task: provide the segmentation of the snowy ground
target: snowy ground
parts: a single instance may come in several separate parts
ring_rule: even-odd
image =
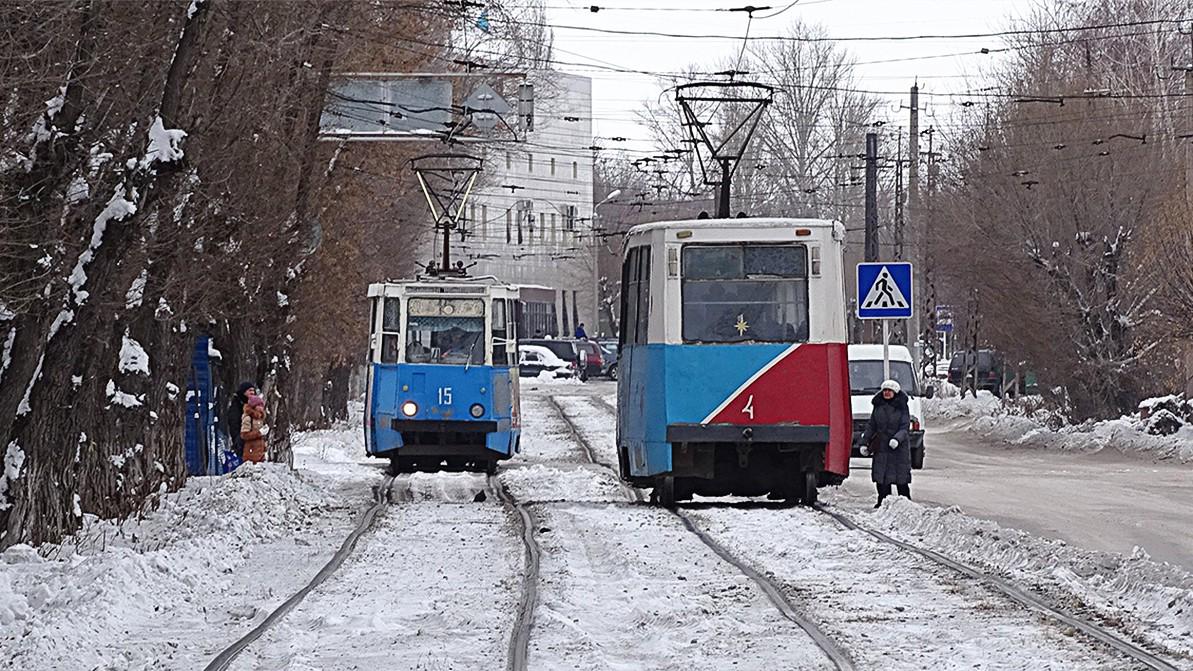
[[[159,509],[142,519],[121,525],[95,521],[64,545],[34,549],[15,545],[0,556],[0,647],[9,669],[199,669],[224,646],[244,632],[309,579],[334,550],[351,525],[353,515],[369,494],[367,488],[356,501],[306,476],[287,472],[283,465],[246,467],[225,478],[193,478],[182,491],[166,497]]]
[[[299,671],[366,669],[408,670],[501,669],[504,663],[520,574],[520,545],[496,496],[483,503],[473,503],[473,495],[484,488],[483,477],[454,477],[448,487],[415,488],[415,500],[391,505],[340,572],[309,595],[305,601],[234,663],[232,669],[288,670]]]
[[[119,525],[96,521],[64,546],[9,549],[0,558],[0,665],[13,669],[199,669],[310,579],[340,544],[381,483],[380,463],[363,458],[359,424],[305,434],[297,440],[295,473],[275,465],[247,467],[228,477],[195,479],[144,519]],[[782,617],[754,582],[706,548],[673,514],[637,502],[608,467],[590,462],[566,418],[600,463],[614,465],[614,385],[530,381],[523,387],[524,453],[503,465],[499,479],[531,511],[542,556],[529,656],[532,669],[819,669],[831,666],[806,633]],[[523,552],[516,525],[481,475],[418,474],[399,479],[394,498],[341,569],[235,661],[234,669],[504,669],[521,587]],[[795,605],[845,648],[862,669],[1135,669],[1117,653],[1022,607],[975,582],[861,533],[844,530],[823,513],[756,502],[725,501],[689,505],[690,516],[725,547],[774,581]],[[1113,627],[1170,656],[1179,667],[1193,670],[1193,577],[1179,566],[1158,564],[1145,555],[1096,552],[1000,526],[953,509],[894,499],[874,512],[864,470],[847,487],[824,494],[830,506],[898,538],[939,550],[1016,582],[1071,612]],[[918,474],[917,494],[932,481]]]

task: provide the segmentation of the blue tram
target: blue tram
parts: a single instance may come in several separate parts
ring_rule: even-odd
[[[798,219],[737,219],[664,222],[636,226],[627,236],[622,278],[617,441],[621,477],[636,486],[653,487],[656,499],[667,506],[695,495],[761,495],[813,503],[820,485],[840,483],[847,475],[852,427],[848,367],[843,253],[844,226],[830,221]]]
[[[374,284],[369,287],[371,318],[365,423],[367,454],[390,459],[394,473],[421,470],[465,470],[494,472],[498,461],[509,458],[520,449],[519,389],[514,311],[519,291],[492,279],[464,278],[437,278],[411,282]]]

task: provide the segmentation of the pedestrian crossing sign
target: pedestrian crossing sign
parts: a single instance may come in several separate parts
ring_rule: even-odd
[[[913,311],[912,264],[903,262],[861,263],[857,265],[857,316],[861,319],[906,319],[912,317]]]

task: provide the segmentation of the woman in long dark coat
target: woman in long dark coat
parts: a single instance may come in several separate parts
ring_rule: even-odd
[[[875,508],[880,507],[883,499],[891,494],[891,486],[896,485],[899,495],[910,498],[911,466],[911,453],[909,441],[910,417],[907,395],[901,391],[898,382],[894,380],[887,380],[882,383],[880,392],[872,399],[872,412],[861,440],[862,455],[872,455],[872,480],[876,484],[878,499]]]

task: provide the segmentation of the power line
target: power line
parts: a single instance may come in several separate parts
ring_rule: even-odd
[[[1178,26],[1189,21],[1188,16],[1177,19],[1159,19],[1052,28],[1017,29],[984,33],[859,36],[832,37],[828,36],[779,36],[775,35],[755,36],[754,40],[799,43],[892,41],[943,40],[977,39],[1076,33],[1117,28],[1125,28],[1155,25],[1167,25]],[[708,39],[736,41],[739,37],[722,34],[706,34],[674,33],[658,31],[629,30],[537,22],[520,21],[509,19],[490,19],[495,23],[515,24],[531,27],[578,31],[639,37],[660,37],[680,39]],[[1103,36],[1086,39],[1103,39]]]

